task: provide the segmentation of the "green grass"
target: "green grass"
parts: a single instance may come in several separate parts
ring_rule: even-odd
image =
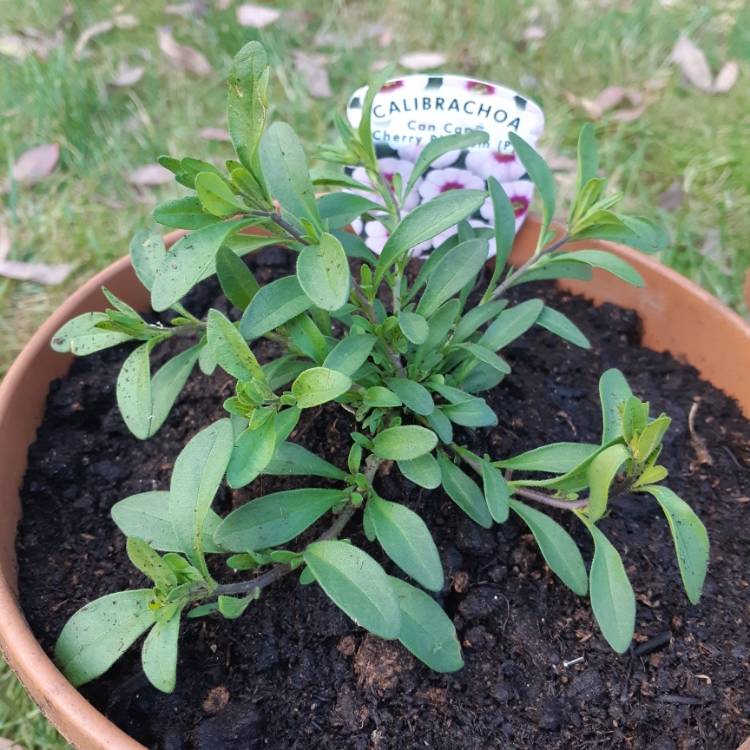
[[[61,166],[40,185],[5,195],[0,218],[11,229],[13,259],[73,262],[76,270],[62,286],[53,288],[0,280],[0,373],[5,370],[34,329],[79,282],[125,252],[131,232],[147,223],[154,203],[180,191],[172,187],[136,192],[124,178],[130,170],[164,153],[201,155],[219,159],[229,156],[228,145],[199,140],[200,128],[223,125],[224,79],[232,54],[247,40],[258,37],[271,50],[276,74],[273,93],[274,116],[291,122],[309,144],[330,135],[332,112],[341,111],[350,92],[367,80],[373,63],[420,49],[441,50],[450,56],[445,69],[503,82],[535,98],[547,112],[547,128],[542,145],[546,153],[572,157],[583,114],[566,103],[565,91],[592,98],[606,85],[619,84],[643,90],[651,80],[665,84],[643,115],[635,123],[619,124],[606,115],[597,124],[603,170],[626,196],[627,209],[663,219],[674,239],[663,259],[745,314],[741,282],[750,263],[750,162],[747,158],[750,103],[748,44],[737,21],[743,3],[726,0],[655,2],[646,1],[592,2],[540,0],[533,11],[522,0],[476,0],[472,2],[393,0],[324,3],[290,2],[285,19],[261,32],[236,26],[233,7],[222,12],[209,0],[207,14],[186,19],[163,14],[164,2],[128,4],[140,21],[137,29],[112,31],[91,41],[84,61],[74,60],[73,45],[83,29],[111,15],[114,2],[79,3],[59,45],[44,63],[30,56],[21,64],[0,56],[0,170],[3,174],[25,149],[50,140],[61,143]],[[715,71],[731,55],[743,60],[740,81],[729,95],[711,96],[685,86],[667,60],[680,31],[686,31],[706,52]],[[62,747],[10,675],[0,667],[0,735],[15,739],[28,749]],[[0,0],[0,34],[31,26],[51,36],[63,11],[64,0]],[[314,36],[322,31],[338,41],[319,50],[327,54],[334,95],[330,100],[311,99],[290,58],[294,49],[312,49]],[[214,66],[214,76],[198,79],[173,69],[157,49],[155,27],[170,24],[178,41],[199,48]],[[132,89],[110,90],[107,85],[122,60],[147,66],[146,76]],[[658,208],[658,197],[677,180],[685,192],[684,202],[671,213]],[[547,30],[543,42],[522,43],[523,31],[532,23]],[[378,36],[365,34],[379,23],[393,30],[392,42],[381,48]],[[357,47],[349,42],[357,37],[365,37]]]

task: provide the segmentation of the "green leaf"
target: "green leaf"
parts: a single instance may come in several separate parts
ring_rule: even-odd
[[[339,229],[347,226],[355,219],[368,212],[377,212],[382,214],[385,210],[383,206],[361,195],[348,192],[339,191],[322,195],[318,200],[318,209],[322,219],[326,221],[331,229]]]
[[[545,514],[516,500],[510,499],[510,507],[524,521],[531,531],[548,566],[566,586],[580,596],[586,595],[588,588],[588,578],[584,562],[578,547],[566,530],[555,521]]]
[[[259,598],[260,593],[260,589],[255,589],[253,593],[245,597],[240,598],[231,596],[221,595],[217,598],[217,608],[224,618],[229,620],[238,619],[246,610],[251,603]]]
[[[554,216],[555,208],[555,183],[553,173],[539,154],[525,141],[515,133],[509,132],[508,136],[518,157],[526,169],[529,176],[539,192],[543,203],[541,235],[545,234]]]
[[[111,509],[112,519],[126,537],[136,537],[143,540],[154,549],[165,552],[176,552],[181,550],[174,530],[169,512],[169,491],[149,491],[133,495],[118,502]],[[206,552],[217,553],[223,551],[213,543],[213,532],[222,519],[212,510],[210,510],[204,523],[203,538],[203,547]]]
[[[488,249],[487,241],[483,239],[471,239],[457,245],[450,250],[436,266],[429,279],[417,307],[417,312],[425,317],[429,317],[445,302],[464,288],[480,271],[487,259]]]
[[[436,601],[426,593],[395,577],[389,577],[390,583],[397,597],[401,615],[401,627],[397,638],[403,646],[434,671],[441,673],[454,672],[462,668],[464,664],[458,639],[453,623]]]
[[[110,594],[94,601],[79,609],[65,624],[55,646],[55,662],[69,681],[77,687],[104,674],[135,640],[155,622],[155,612],[149,607],[153,597],[152,589],[137,589]]]
[[[464,133],[460,133],[434,138],[427,143],[418,156],[402,195],[404,199],[411,191],[421,176],[437,158],[453,150],[461,150],[488,143],[489,135],[485,131],[471,130]]]
[[[437,446],[437,436],[430,430],[417,425],[407,425],[387,428],[375,436],[373,443],[373,451],[379,458],[397,460],[407,460],[414,459],[432,451]]]
[[[309,174],[306,156],[298,137],[292,128],[285,122],[274,122],[261,137],[259,152],[260,163],[265,180],[271,196],[277,199],[283,210],[298,222],[303,219],[311,221],[315,227],[320,226],[320,219],[313,189]]]
[[[415,246],[432,238],[471,215],[480,208],[486,196],[486,192],[479,190],[452,190],[441,194],[417,207],[406,215],[387,240],[376,266],[375,285],[379,284],[392,264]]]
[[[583,333],[568,317],[556,310],[545,305],[536,321],[537,324],[564,339],[582,348],[589,349],[591,345],[588,339]]]
[[[229,514],[215,532],[215,542],[227,550],[238,552],[264,550],[292,540],[314,523],[336,504],[345,499],[345,492],[337,490],[304,488],[273,493],[246,503]]]
[[[623,424],[622,420],[625,404],[633,394],[622,372],[612,367],[603,373],[599,381],[599,391],[602,410],[602,421],[603,425],[602,446],[623,435]]]
[[[453,438],[453,428],[450,421],[441,410],[440,408],[436,408],[426,419],[430,427],[438,436],[441,442],[448,444],[452,442]]]
[[[411,342],[417,345],[424,343],[427,338],[429,331],[427,320],[421,315],[413,312],[403,311],[399,311],[398,316],[399,326],[405,337]]]
[[[129,247],[131,262],[137,276],[145,288],[151,290],[157,269],[164,259],[167,252],[163,239],[158,233],[150,230],[145,229],[137,232],[131,240]]]
[[[329,369],[325,367],[313,367],[302,372],[295,380],[291,388],[292,394],[297,398],[297,406],[302,409],[309,408],[331,401],[345,393],[351,387],[352,382],[350,377],[336,370]]]
[[[227,468],[233,447],[233,430],[229,419],[221,419],[198,432],[186,445],[176,459],[170,482],[169,511],[180,548],[199,569],[208,577],[203,556],[203,529],[212,502]]]
[[[289,320],[286,326],[286,331],[294,345],[317,364],[322,364],[330,350],[329,342],[309,314],[303,314]],[[313,309],[312,314],[328,313],[318,309]]]
[[[177,585],[177,579],[174,572],[162,559],[144,540],[134,537],[128,537],[126,544],[126,550],[129,558],[133,565],[154,582],[155,586],[164,592]]]
[[[556,260],[570,260],[584,263],[594,268],[600,268],[637,287],[644,287],[644,282],[639,272],[626,261],[618,256],[606,251],[598,250],[578,250],[578,251],[556,254]]]
[[[482,459],[481,464],[481,471],[483,483],[483,492],[490,514],[495,522],[499,523],[503,523],[508,519],[509,511],[510,489],[502,473],[488,461]]]
[[[339,240],[331,234],[323,233],[318,244],[305,246],[299,254],[297,260],[297,278],[301,287],[312,303],[325,310],[334,311],[339,309],[348,301],[351,279],[347,256]]]
[[[268,104],[267,91],[269,72],[266,52],[262,44],[256,41],[252,41],[244,45],[234,58],[228,78],[228,127],[233,144],[239,158],[243,165],[252,171],[255,165],[255,154],[264,128]]]
[[[583,263],[566,260],[559,260],[551,256],[543,256],[536,266],[531,270],[524,273],[511,283],[511,287],[519,284],[557,279],[571,279],[588,281],[592,279],[593,274],[590,266]]]
[[[226,182],[222,177],[212,172],[204,172],[197,175],[195,181],[195,187],[200,203],[208,213],[221,218],[225,218],[241,212],[247,212],[247,207]]]
[[[164,202],[158,205],[153,212],[153,217],[155,221],[167,227],[180,228],[192,230],[199,229],[217,223],[219,214],[208,213],[204,210],[200,200],[194,196],[188,196],[181,198]],[[237,213],[236,209],[230,213]]]
[[[52,349],[57,352],[70,352],[78,356],[84,356],[120,344],[133,338],[128,334],[99,328],[96,324],[110,320],[104,312],[88,312],[77,316],[65,323],[53,336],[51,342]]]
[[[236,253],[223,245],[219,250],[216,257],[216,268],[217,276],[223,292],[233,306],[244,311],[258,291],[260,287],[252,272]]]
[[[392,639],[398,637],[401,627],[401,618],[398,602],[388,578],[381,566],[361,549],[341,541],[319,541],[308,545],[303,554],[304,561],[329,598],[360,626],[381,638]]]
[[[589,501],[586,512],[591,521],[595,521],[602,517],[606,511],[611,484],[623,464],[632,457],[629,450],[625,445],[618,443],[607,448],[596,455],[590,463],[587,470],[588,481],[590,486]]]
[[[417,414],[425,416],[431,414],[435,407],[431,394],[423,385],[407,378],[387,378],[385,382],[390,389],[395,393],[406,407]]]
[[[493,351],[479,344],[473,343],[463,343],[458,345],[461,349],[466,351],[479,361],[487,365],[498,372],[504,375],[511,372],[511,368],[507,362]]]
[[[195,231],[181,238],[166,254],[162,261],[156,268],[151,293],[152,308],[158,312],[166,310],[180,300],[200,281],[214,272],[216,254],[228,237],[243,228],[257,222],[257,219],[240,219],[216,223]]]
[[[426,453],[418,458],[398,461],[398,466],[402,474],[408,479],[418,485],[427,489],[435,489],[441,485],[441,473],[440,468],[434,456],[430,453]]]
[[[363,397],[363,403],[365,407],[388,408],[397,407],[402,405],[401,399],[392,391],[382,386],[371,386],[365,390]]]
[[[515,236],[515,210],[502,186],[495,177],[491,177],[488,181],[489,192],[493,208],[494,226],[496,245],[496,268],[492,278],[498,278],[500,272],[504,266],[510,254]]]
[[[238,438],[234,446],[227,469],[227,481],[230,487],[235,488],[245,487],[262,473],[272,458],[277,444],[276,417],[270,417],[255,429],[246,429]]]
[[[594,128],[591,123],[587,123],[582,126],[579,135],[577,150],[577,168],[576,194],[579,193],[584,185],[597,176],[598,166],[598,159]]]
[[[343,480],[347,477],[345,472],[327,461],[298,444],[290,442],[283,442],[277,446],[272,458],[263,471],[264,474],[285,476],[298,475],[318,476],[336,480]]]
[[[647,426],[649,413],[649,403],[641,401],[633,395],[625,403],[622,416],[623,432],[623,436],[628,444],[636,434],[640,434]]]
[[[326,357],[323,364],[326,368],[334,370],[349,376],[353,376],[367,360],[376,342],[376,337],[369,334],[353,334],[341,339]]]
[[[176,683],[176,672],[178,652],[178,645],[181,614],[181,608],[168,620],[157,622],[147,636],[143,643],[141,659],[144,673],[153,686],[165,693],[173,693]]]
[[[708,536],[705,526],[688,504],[669,488],[660,486],[647,486],[638,490],[651,494],[658,503],[667,519],[673,540],[684,588],[691,603],[697,604],[700,599],[706,575],[710,548]]]
[[[152,417],[148,437],[154,435],[164,423],[177,398],[188,379],[200,354],[200,346],[196,345],[182,352],[169,360],[156,372],[151,381]]]
[[[116,398],[119,410],[125,423],[130,431],[138,438],[143,440],[151,435],[152,409],[152,399],[149,354],[152,347],[149,343],[144,343],[132,351],[125,360],[118,375],[116,383]]]
[[[595,549],[590,571],[590,598],[594,615],[605,639],[616,652],[621,654],[627,651],[632,639],[635,623],[635,597],[620,555],[602,532],[592,523],[583,519],[593,538]]]
[[[646,425],[638,438],[634,453],[636,460],[641,461],[646,461],[653,452],[661,443],[664,435],[671,425],[671,418],[663,414]]]
[[[670,238],[668,233],[660,226],[646,217],[637,217],[618,215],[614,215],[618,222],[611,224],[598,224],[577,232],[574,239],[600,239],[625,244],[647,253],[655,253],[665,249],[669,244]]]
[[[393,65],[388,65],[382,70],[378,72],[370,82],[364,97],[361,118],[358,128],[359,141],[361,145],[367,152],[367,160],[372,164],[376,163],[376,157],[373,139],[372,138],[371,126],[372,110],[375,96],[378,94],[390,75],[393,69]]]
[[[369,523],[385,553],[406,573],[427,589],[438,591],[442,588],[444,581],[443,571],[439,555],[430,531],[420,516],[406,506],[373,496],[368,501],[365,512],[369,517]]]
[[[497,351],[503,348],[527,331],[538,319],[544,307],[544,302],[539,299],[530,299],[502,312],[478,340],[479,344],[493,351]]]
[[[481,326],[499,314],[506,307],[508,303],[506,299],[499,299],[474,307],[462,316],[456,327],[453,335],[452,342],[457,343],[463,342],[467,339]]]
[[[599,445],[584,443],[562,442],[539,447],[510,458],[496,461],[495,464],[503,468],[522,471],[529,471],[555,473],[566,473],[574,469],[592,456],[600,447]]]
[[[281,326],[291,319],[311,308],[312,303],[300,286],[296,276],[286,276],[271,282],[261,287],[244,313],[240,325],[240,330],[245,339],[250,340],[257,338]]]
[[[451,499],[473,520],[484,528],[490,528],[492,524],[492,518],[488,509],[484,496],[476,483],[444,454],[439,451],[438,461],[442,476],[442,484],[445,491]]]
[[[208,311],[207,324],[208,345],[212,348],[217,363],[229,374],[238,380],[246,381],[256,379],[261,381],[265,380],[263,372],[255,356],[235,325],[228,320],[221,312],[213,308]]]
[[[497,417],[495,413],[485,400],[478,397],[470,396],[469,398],[458,403],[446,405],[441,407],[443,414],[456,424],[469,427],[482,427],[493,426],[497,424]]]

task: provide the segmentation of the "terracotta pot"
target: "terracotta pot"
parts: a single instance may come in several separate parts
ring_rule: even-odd
[[[27,450],[41,421],[50,382],[66,372],[73,357],[55,354],[48,343],[59,326],[76,314],[106,307],[100,288],[103,284],[136,308],[147,308],[147,292],[138,283],[126,257],[101,272],[70,297],[36,333],[13,364],[0,387],[0,530],[0,647],[12,667],[48,719],[74,746],[88,750],[145,750],[102,715],[67,682],[38,644],[17,605],[15,544],[16,528],[20,516],[19,489],[26,466]],[[696,366],[706,378],[738,400],[745,414],[750,415],[750,327],[741,318],[691,282],[648,257],[622,246],[590,242],[586,247],[605,247],[628,259],[644,276],[648,289],[636,290],[607,274],[596,272],[592,282],[563,282],[563,288],[588,296],[597,302],[608,301],[637,310],[644,321],[644,345],[659,350],[668,350]],[[538,222],[532,218],[526,223],[517,240],[513,261],[517,262],[530,254],[538,232]],[[182,234],[176,231],[166,238],[170,245]]]

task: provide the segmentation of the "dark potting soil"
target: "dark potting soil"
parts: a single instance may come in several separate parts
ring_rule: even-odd
[[[541,285],[517,296],[541,295],[577,322],[594,344],[592,351],[577,350],[536,326],[506,351],[514,372],[486,397],[499,416],[499,427],[462,433],[469,445],[498,458],[553,441],[597,441],[601,429],[596,383],[602,370],[615,365],[624,371],[636,393],[673,417],[662,460],[670,470],[669,485],[694,507],[708,527],[712,547],[710,568],[701,604],[690,607],[682,590],[668,527],[655,502],[644,496],[620,496],[601,527],[623,555],[638,598],[636,635],[631,652],[618,657],[600,637],[587,600],[576,597],[547,570],[529,532],[515,519],[487,531],[472,523],[442,492],[427,492],[404,480],[396,469],[378,479],[381,495],[410,505],[428,522],[440,550],[448,584],[438,597],[455,623],[464,649],[466,668],[450,676],[432,673],[395,642],[382,641],[358,629],[315,585],[301,587],[292,576],[271,588],[237,621],[210,618],[183,622],[177,688],[171,696],[156,692],[143,675],[135,647],[107,675],[81,690],[93,704],[144,745],[163,750],[195,748],[202,750],[349,748],[365,750],[561,748],[734,749],[750,732],[750,579],[747,574],[750,545],[750,427],[733,401],[700,378],[692,367],[639,346],[639,320],[634,313],[609,305],[595,306]],[[176,455],[193,433],[219,417],[232,385],[226,375],[193,375],[163,429],[148,442],[137,441],[125,428],[114,402],[114,378],[127,346],[78,360],[66,378],[54,382],[22,490],[24,513],[18,536],[21,602],[33,630],[49,652],[65,621],[83,604],[109,592],[147,584],[127,561],[123,539],[108,512],[115,502],[136,492],[167,487]],[[306,412],[292,438],[344,467],[352,421],[347,413],[332,405]],[[221,514],[252,497],[303,484],[298,478],[263,478],[239,493],[222,488],[214,505]],[[270,249],[253,260],[258,275],[267,279],[291,271],[286,253]],[[200,313],[217,297],[217,287],[208,282],[193,294],[188,307]],[[555,513],[591,556],[586,532],[569,514]],[[379,550],[353,531],[352,536],[394,572]],[[223,581],[239,577],[226,569]]]

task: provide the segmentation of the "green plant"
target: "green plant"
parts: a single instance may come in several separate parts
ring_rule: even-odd
[[[132,263],[156,310],[174,315],[167,324],[151,323],[107,291],[112,310],[75,317],[54,336],[53,348],[81,355],[128,341],[142,342],[127,357],[117,379],[117,399],[125,424],[142,440],[159,430],[196,363],[207,374],[220,367],[236,380],[235,394],[223,404],[229,415],[195,434],[175,462],[169,489],[131,496],[113,506],[113,519],[126,536],[130,561],[153,582],[153,587],[110,594],[83,607],[65,625],[56,646],[56,661],[76,686],[101,675],[144,632],[143,669],[156,688],[170,692],[174,687],[181,617],[239,617],[267,586],[296,570],[302,585],[315,583],[357,623],[382,638],[395,638],[435,671],[454,671],[464,663],[453,625],[434,599],[418,587],[389,575],[368,553],[340,537],[360,510],[365,535],[420,587],[435,592],[443,587],[443,570],[426,523],[407,506],[379,496],[375,485],[379,468],[395,463],[405,478],[427,489],[441,488],[476,523],[488,527],[514,512],[529,526],[550,568],[579,596],[590,592],[594,614],[606,639],[618,653],[628,649],[634,626],[635,598],[618,553],[596,525],[612,499],[625,490],[651,494],[664,510],[671,528],[685,588],[691,601],[698,600],[706,571],[709,545],[704,527],[689,507],[661,483],[667,471],[657,463],[669,417],[649,418],[649,406],[637,399],[616,369],[601,376],[603,431],[601,444],[554,443],[505,460],[475,454],[453,439],[453,425],[476,428],[496,425],[495,413],[478,393],[495,387],[511,369],[498,352],[537,323],[578,346],[590,346],[574,323],[536,298],[508,308],[507,289],[530,280],[591,276],[591,268],[602,268],[638,286],[643,282],[634,269],[607,251],[565,249],[569,240],[616,239],[652,252],[666,243],[663,233],[648,221],[613,212],[617,197],[605,197],[590,127],[580,133],[578,186],[565,232],[552,227],[556,191],[549,167],[521,138],[509,136],[543,201],[542,229],[534,255],[520,267],[505,269],[514,235],[514,208],[496,180],[488,185],[496,219],[495,229],[473,228],[467,221],[487,197],[483,190],[451,190],[403,215],[400,207],[419,173],[445,151],[483,142],[482,132],[436,139],[423,152],[408,183],[384,180],[378,169],[368,114],[387,73],[371,84],[358,130],[337,118],[342,145],[319,149],[320,156],[335,166],[311,176],[301,144],[288,124],[266,125],[268,69],[264,47],[252,41],[237,54],[229,81],[229,129],[238,156],[223,173],[210,163],[191,158],[160,160],[194,194],[158,206],[153,215],[163,225],[193,230],[167,252],[158,234],[139,232],[131,244]],[[345,470],[288,440],[303,411],[335,400],[357,422]],[[221,482],[242,488],[265,473],[324,477],[330,486],[281,491],[251,501],[221,519],[210,507]],[[297,252],[296,273],[261,286],[239,256],[273,243]],[[214,308],[201,321],[181,301],[196,284],[215,273],[229,302],[242,313],[238,325]],[[576,544],[561,525],[526,502],[571,511],[592,534],[595,551],[589,575]],[[375,215],[390,231],[379,257],[345,227],[362,214]],[[431,253],[412,282],[406,274],[411,248],[457,225],[459,231]],[[150,353],[171,337],[184,337],[191,345],[151,375]],[[219,583],[206,562],[208,556],[223,555],[230,569],[254,573],[247,581]],[[262,337],[278,344],[281,355],[261,365],[249,345]],[[322,518],[332,516],[329,528],[301,548],[286,547]],[[485,287],[475,289],[493,239],[498,255]],[[363,165],[372,185],[355,182],[342,166]],[[345,190],[376,191],[382,204]],[[346,188],[316,198],[316,186]],[[264,234],[243,234],[252,225]]]

